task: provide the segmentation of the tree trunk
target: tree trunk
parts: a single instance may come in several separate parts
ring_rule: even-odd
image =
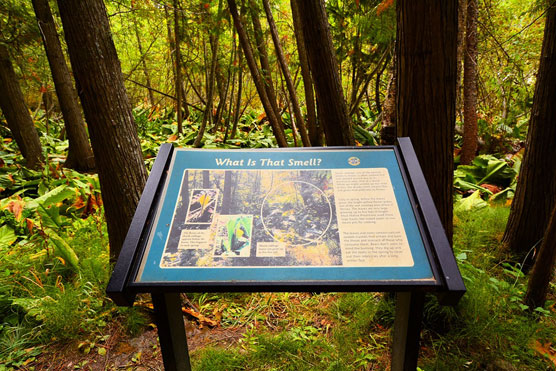
[[[319,105],[319,120],[324,130],[327,145],[331,146],[354,145],[355,141],[340,80],[338,72],[338,65],[333,46],[326,12],[323,0],[316,1],[304,1],[296,0],[303,27],[303,31],[308,57]]]
[[[202,140],[206,126],[209,117],[212,113],[214,91],[214,87],[216,76],[216,68],[218,61],[218,54],[219,36],[217,30],[215,35],[212,31],[209,35],[209,39],[211,48],[211,60],[210,71],[207,83],[207,92],[206,105],[199,131],[194,142],[193,146],[197,148],[201,147]],[[217,17],[220,17],[222,6],[222,0],[219,0]]]
[[[280,147],[286,147],[288,146],[283,129],[280,122],[275,114],[264,87],[264,83],[256,64],[247,34],[239,17],[235,0],[227,0],[230,12],[232,16],[245,57],[252,76],[265,111],[273,130],[274,135]]]
[[[175,54],[174,62],[175,64],[175,85],[176,99],[177,121],[178,133],[181,134],[183,133],[183,122],[182,99],[182,87],[181,64],[180,39],[179,26],[179,14],[178,10],[179,4],[179,0],[173,0],[174,14],[174,32]]]
[[[27,106],[10,59],[8,49],[0,42],[0,107],[6,119],[9,128],[22,154],[26,161],[26,167],[33,169],[37,169],[41,168],[44,161],[40,140]]]
[[[133,25],[137,43],[139,53],[141,57],[141,62],[146,83],[149,102],[151,106],[155,104],[154,95],[153,91],[150,77],[150,73],[147,65],[145,56],[143,52],[143,48],[138,24],[137,17],[133,17]],[[138,10],[134,8],[134,4],[135,3],[131,2],[131,9],[136,11]]]
[[[33,5],[49,63],[58,99],[62,113],[66,129],[69,145],[67,158],[65,162],[66,167],[75,169],[79,171],[88,171],[94,169],[95,165],[94,158],[85,125],[71,78],[65,59],[55,26],[54,20],[49,5],[48,0],[32,0]]]
[[[556,259],[556,208],[554,206],[547,229],[544,235],[543,240],[536,258],[536,262],[534,265],[529,279],[527,293],[525,299],[526,304],[532,309],[539,307],[543,307],[546,300],[550,282],[553,275]]]
[[[287,88],[289,93],[294,115],[298,126],[298,129],[301,135],[303,145],[307,147],[311,146],[310,140],[307,133],[297,97],[297,95],[291,76],[280,42],[277,29],[273,17],[268,0],[263,0],[263,4],[275,48],[276,54],[280,64]]]
[[[242,50],[240,47],[238,50],[238,66],[239,70],[238,81],[238,89],[236,97],[236,102],[234,108],[234,113],[233,117],[232,128],[230,136],[231,140],[235,138],[237,132],[237,128],[240,117],[241,102],[243,83],[243,66],[242,68],[243,56]]]
[[[463,122],[462,111],[462,105],[463,107],[462,98],[462,76],[464,53],[464,42],[466,23],[465,24],[466,8],[466,0],[458,0],[458,30],[457,53],[457,73],[456,96],[456,115],[459,115],[460,121]]]
[[[532,108],[524,155],[516,190],[504,236],[503,241],[509,249],[519,255],[520,260],[524,258],[531,249],[537,245],[543,236],[556,201],[556,168],[553,163],[556,156],[556,92],[556,8],[553,4],[547,14],[543,43]]]
[[[125,90],[120,65],[111,35],[106,9],[102,0],[81,1],[77,0],[57,0],[71,62],[86,119],[89,125],[90,136],[99,176],[109,235],[111,260],[115,261],[120,251],[139,200],[147,177],[147,173],[144,164],[139,140],[128,97]]]
[[[455,117],[457,44],[457,0],[436,1],[432,0],[398,0],[397,5],[397,41],[396,45],[397,69],[397,132],[399,137],[410,137],[414,146],[421,166],[448,238],[452,240],[452,224],[453,148]]]
[[[226,115],[225,122],[225,128],[224,143],[226,143],[229,135],[231,118],[232,114],[232,110],[234,105],[234,88],[236,84],[237,71],[234,67],[237,59],[237,44],[235,28],[232,33],[233,44],[232,45],[232,58],[229,65],[228,72],[228,85],[231,84]]]
[[[323,133],[318,129],[317,122],[315,100],[313,88],[313,83],[310,70],[301,21],[297,4],[297,0],[290,0],[294,28],[294,32],[296,39],[298,53],[304,87],[307,115],[307,126],[309,133],[309,137],[310,141],[313,146],[321,146]]]
[[[165,4],[164,7],[165,19],[167,34],[167,40],[169,48],[169,60],[170,58],[172,68],[171,71],[174,83],[175,84],[176,79],[176,75],[175,48],[175,44],[172,27],[172,20],[169,13],[169,5]],[[176,97],[172,97],[173,102],[176,103]],[[177,104],[176,106],[176,113],[177,111]]]
[[[397,133],[397,122],[396,103],[397,91],[396,93],[397,85],[398,63],[395,51],[392,64],[389,81],[387,87],[385,98],[382,109],[382,124],[380,136],[382,145],[391,145],[395,144]]]
[[[464,126],[463,143],[461,155],[461,163],[465,165],[469,164],[474,158],[476,154],[478,143],[477,108],[477,58],[478,54],[477,41],[477,33],[478,7],[477,0],[467,0],[466,32],[465,37],[464,68]]]
[[[284,126],[281,120],[281,113],[277,103],[277,96],[274,87],[271,74],[271,70],[266,47],[266,42],[258,14],[259,9],[258,8],[255,1],[250,0],[250,12],[252,20],[256,46],[259,55],[259,59],[261,67],[261,73],[264,79],[265,84],[264,87],[273,110],[282,127]]]
[[[375,91],[374,98],[376,109],[378,114],[382,114],[382,106],[381,102],[380,91],[382,76],[383,74],[390,62],[391,56],[391,52],[390,52],[387,57],[384,61],[381,68],[377,73],[376,79],[375,82]],[[370,108],[370,103],[369,106]]]

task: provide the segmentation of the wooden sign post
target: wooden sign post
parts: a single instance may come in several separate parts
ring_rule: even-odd
[[[190,365],[179,294],[191,292],[250,292],[273,291],[321,292],[332,291],[396,291],[396,308],[392,370],[414,370],[417,365],[420,330],[425,292],[438,293],[442,303],[455,304],[466,290],[409,138],[399,138],[397,146],[250,150],[209,150],[175,149],[168,143],[161,147],[107,289],[108,295],[119,305],[132,305],[136,293],[151,293],[165,368],[169,370],[190,370]]]

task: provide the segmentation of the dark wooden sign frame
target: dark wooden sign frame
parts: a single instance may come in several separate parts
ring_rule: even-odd
[[[164,186],[168,180],[168,173],[175,150],[171,144],[162,144],[150,174],[107,288],[107,293],[117,305],[132,306],[137,293],[151,293],[165,370],[191,370],[179,293],[201,292],[396,292],[396,308],[392,357],[392,370],[415,370],[417,365],[421,324],[425,292],[437,294],[442,305],[455,305],[466,290],[450,245],[443,228],[411,142],[408,138],[398,138],[398,144],[394,146],[366,147],[337,147],[284,149],[279,152],[296,150],[333,151],[338,150],[361,151],[377,149],[389,149],[395,151],[397,161],[433,274],[434,280],[404,280],[294,281],[255,282],[251,281],[205,282],[136,282],[135,278],[152,232],[158,206],[162,202]]]

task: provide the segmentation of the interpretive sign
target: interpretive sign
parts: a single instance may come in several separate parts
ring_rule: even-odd
[[[137,293],[151,293],[165,370],[190,370],[180,292],[245,291],[396,291],[396,308],[391,370],[416,369],[418,356],[420,327],[424,304],[424,291],[435,292],[444,304],[455,304],[465,292],[465,286],[409,138],[398,138],[398,145],[377,147],[241,150],[210,150],[174,149],[169,143],[162,146],[152,169],[107,288],[108,295],[119,305],[132,305]]]
[[[390,280],[434,280],[433,274],[394,148],[363,150],[240,151],[175,149],[162,198],[141,264],[134,281],[138,283],[155,282],[249,281]]]

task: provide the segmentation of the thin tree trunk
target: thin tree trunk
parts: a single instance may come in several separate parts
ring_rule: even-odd
[[[177,79],[176,74],[176,70],[175,47],[175,43],[172,28],[172,21],[168,10],[169,6],[165,4],[164,9],[167,32],[167,39],[169,47],[169,58],[171,63],[172,69],[172,74],[174,85]],[[176,108],[177,113],[177,97],[172,97],[172,99]],[[175,87],[174,89],[175,93]]]
[[[88,171],[94,169],[95,163],[93,155],[85,125],[71,78],[57,33],[48,0],[32,0],[33,5],[49,63],[58,99],[62,113],[69,143],[68,154],[65,163],[66,167],[75,169],[79,171]]]
[[[228,104],[228,109],[226,115],[225,123],[225,127],[224,144],[227,140],[229,135],[232,111],[234,104],[234,90],[237,74],[236,68],[233,68],[237,57],[237,42],[235,34],[235,28],[233,32],[232,59],[230,65],[228,69],[228,81],[230,81],[230,75],[231,77],[231,87]]]
[[[142,57],[141,58],[141,63],[143,67],[143,71],[145,78],[146,83],[149,102],[151,106],[155,104],[154,94],[153,94],[151,81],[150,77],[150,73],[144,56],[142,43],[136,17],[133,17],[133,25],[137,43],[139,53]],[[131,7],[134,11],[134,4],[135,3],[131,2]]]
[[[44,160],[40,140],[27,106],[10,59],[8,49],[0,42],[0,107],[6,119],[9,128],[22,154],[26,161],[26,167],[33,169],[38,169],[42,167]]]
[[[476,154],[478,144],[477,107],[477,57],[478,53],[477,44],[477,27],[478,7],[477,0],[467,0],[466,32],[465,39],[464,66],[464,126],[463,143],[461,155],[461,163],[465,165],[469,164],[474,158]]]
[[[397,3],[397,72],[397,132],[399,137],[410,137],[411,139],[446,233],[451,242],[452,235],[453,150],[455,115],[455,100],[457,52],[457,0],[399,0]]]
[[[261,67],[261,73],[264,78],[265,84],[264,86],[271,105],[274,112],[282,127],[281,114],[280,109],[277,103],[277,96],[271,74],[271,70],[266,46],[266,42],[260,21],[258,13],[259,10],[254,0],[250,0],[250,12],[252,20],[255,40]]]
[[[553,162],[556,157],[556,102],[556,8],[555,1],[551,1],[552,5],[547,13],[542,49],[525,148],[525,152],[518,180],[516,191],[505,232],[502,240],[509,249],[518,255],[521,260],[539,243],[547,227],[550,215],[556,203],[556,167]],[[526,267],[530,266],[531,258],[525,262]]]
[[[216,76],[216,68],[218,60],[218,53],[219,37],[218,32],[215,34],[211,32],[209,36],[209,42],[211,46],[211,61],[209,77],[208,76],[207,92],[206,107],[203,116],[202,122],[195,140],[193,146],[197,148],[201,147],[202,140],[206,127],[207,122],[209,119],[209,117],[212,113],[214,91],[214,87]],[[218,11],[217,16],[219,18],[222,7],[222,0],[219,0]]]
[[[323,0],[313,1],[303,1],[297,0],[300,18],[302,22],[307,51],[320,109],[319,120],[324,130],[327,145],[331,146],[346,145],[354,145],[355,141],[340,80],[338,72],[338,65],[333,46],[326,12]]]
[[[553,276],[556,259],[556,206],[552,209],[552,214],[540,248],[528,282],[528,287],[525,299],[526,304],[532,309],[544,306],[549,288],[550,281]]]
[[[280,42],[278,32],[270,7],[268,0],[263,0],[263,4],[275,48],[276,53],[285,81],[285,83],[289,93],[295,119],[303,142],[303,146],[307,147],[312,146],[305,126],[294,85],[291,76]]]
[[[286,147],[288,146],[282,126],[273,109],[265,90],[263,81],[257,67],[247,34],[239,17],[235,0],[227,0],[228,4],[238,35],[249,68],[265,111],[273,130],[274,135],[280,147]]]
[[[241,102],[243,83],[243,66],[242,68],[243,56],[242,50],[240,47],[238,50],[238,65],[239,69],[238,84],[238,90],[236,98],[236,103],[234,109],[234,113],[230,138],[233,139],[235,138],[237,132],[237,128],[240,117]]]
[[[395,144],[397,133],[396,95],[397,96],[396,90],[397,88],[397,60],[396,53],[394,53],[392,63],[389,80],[383,105],[382,118],[382,124],[380,136],[381,138],[381,144],[386,145],[391,145]]]
[[[297,4],[297,0],[290,0],[294,29],[294,34],[296,38],[297,47],[303,81],[305,96],[305,101],[307,113],[307,126],[310,141],[313,146],[321,146],[323,134],[321,129],[317,125],[317,119],[313,87],[313,83],[311,75],[303,32],[299,11]]]
[[[383,63],[387,59],[390,52],[390,48],[387,48],[383,53],[377,64],[374,69],[365,76],[364,80],[363,87],[358,95],[357,92],[359,89],[360,84],[358,81],[356,88],[355,86],[356,95],[350,106],[349,112],[350,116],[356,113],[359,106],[363,97],[368,91],[368,86],[374,75],[379,73],[380,70]]]
[[[380,88],[382,76],[391,59],[391,55],[390,52],[382,65],[382,68],[378,71],[375,82],[375,93],[374,97],[376,109],[378,114],[382,114],[382,106],[380,96]]]
[[[284,80],[281,75],[280,81],[281,87],[281,95],[285,97],[286,97],[285,102],[285,107],[284,109],[288,112],[290,117],[292,130],[292,135],[294,144],[294,148],[298,146],[298,136],[297,138],[298,132],[296,126],[296,120],[294,116],[291,101],[287,99],[287,94],[284,87]]]
[[[179,0],[173,0],[174,13],[174,31],[175,53],[175,57],[174,61],[175,65],[175,83],[176,101],[177,119],[178,133],[181,134],[183,133],[183,123],[182,100],[182,87],[181,64],[180,40],[179,21]]]
[[[227,97],[230,80],[229,70],[226,79],[224,77],[218,65],[216,73],[217,78],[216,80],[219,93],[219,100],[217,108],[213,127],[211,132],[215,132],[221,127],[223,114],[226,109]],[[230,54],[233,55],[233,52]]]
[[[111,260],[115,261],[119,254],[147,178],[140,144],[129,100],[125,90],[121,69],[111,34],[105,6],[103,0],[76,1],[58,0],[58,6],[64,30],[71,62],[86,119],[89,125],[90,137],[99,177],[109,235]]]
[[[465,24],[466,10],[466,0],[458,0],[458,25],[457,58],[457,70],[456,99],[456,114],[460,116],[460,121],[463,122],[462,109],[463,104],[462,101],[462,76],[464,53],[465,47],[464,49],[465,42],[464,42],[466,23]]]

